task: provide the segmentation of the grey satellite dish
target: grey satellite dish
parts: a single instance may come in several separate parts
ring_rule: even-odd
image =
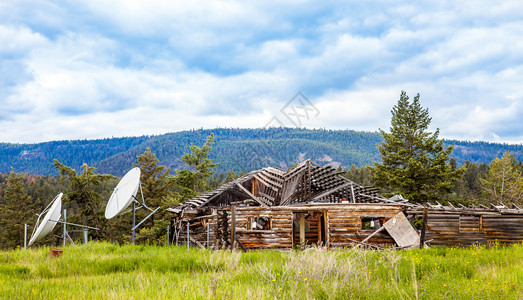
[[[135,167],[125,174],[115,188],[107,204],[105,212],[105,218],[110,219],[118,215],[133,211],[132,224],[132,242],[135,243],[135,231],[140,225],[157,211],[160,207],[154,209],[154,210],[146,206],[141,187],[140,178],[141,172],[139,168]],[[136,210],[143,207],[148,209],[151,213],[145,217],[142,221],[136,224]],[[141,203],[136,197],[139,188],[141,192]],[[133,204],[131,210],[123,211],[131,205],[129,204]]]
[[[59,193],[54,199],[44,210],[39,216],[32,235],[29,242],[29,246],[33,244],[36,241],[42,238],[52,231],[57,223],[57,221],[61,216],[61,206],[62,202],[61,199],[64,193]],[[45,213],[44,217],[40,222],[40,217]]]

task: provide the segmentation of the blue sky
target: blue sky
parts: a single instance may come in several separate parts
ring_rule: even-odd
[[[8,0],[0,3],[0,142],[27,143],[68,139],[84,139],[164,133],[194,128],[235,127],[262,127],[276,119],[286,126],[296,126],[286,118],[282,109],[300,90],[317,112],[299,124],[304,127],[374,131],[389,128],[392,108],[403,89],[412,98],[419,92],[422,106],[429,108],[433,129],[439,128],[442,138],[517,143],[523,143],[523,1],[409,1],[336,1],[320,3],[316,1],[240,1],[100,1],[21,1]]]

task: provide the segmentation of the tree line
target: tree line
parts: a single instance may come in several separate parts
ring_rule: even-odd
[[[149,148],[156,156],[161,164],[171,168],[172,173],[177,169],[183,168],[185,164],[181,159],[184,153],[190,151],[190,143],[200,145],[211,132],[215,134],[215,143],[210,157],[221,163],[215,168],[218,173],[250,171],[269,166],[280,166],[287,168],[300,161],[301,157],[311,158],[319,163],[328,163],[326,159],[334,161],[347,168],[354,164],[359,167],[370,165],[375,161],[380,160],[380,154],[376,146],[383,141],[383,136],[378,132],[361,132],[350,130],[339,130],[288,128],[247,129],[217,128],[184,131],[155,136],[130,137],[95,140],[57,141],[35,144],[12,144],[0,143],[0,173],[9,173],[12,167],[15,172],[43,175],[58,175],[57,170],[52,165],[54,158],[78,171],[84,163],[97,168],[98,172],[118,176],[123,176],[139,155]],[[482,142],[444,141],[445,147],[455,144],[452,155],[460,166],[466,161],[488,163],[496,156],[500,156],[508,150],[519,160],[523,160],[523,146]]]
[[[102,229],[98,231],[90,231],[90,239],[107,240],[120,243],[130,242],[131,216],[127,213],[108,220],[104,216],[105,207],[110,196],[119,179],[114,176],[106,174],[97,174],[95,168],[84,163],[78,171],[55,159],[53,165],[59,172],[60,176],[39,176],[12,172],[0,175],[0,248],[14,248],[24,246],[24,224],[30,224],[30,235],[38,213],[42,211],[58,193],[65,192],[62,200],[64,208],[67,208],[68,222],[86,225]],[[143,224],[136,237],[138,243],[163,243],[171,216],[165,209],[240,176],[231,171],[217,176],[214,169],[218,164],[208,157],[215,139],[211,132],[202,147],[191,145],[190,152],[184,154],[181,159],[186,164],[184,168],[176,170],[172,176],[170,168],[159,164],[159,160],[149,148],[143,153],[137,156],[133,165],[128,167],[139,167],[141,171],[141,187],[136,198],[143,197],[148,207],[161,208]],[[34,244],[58,244],[60,236],[49,235]],[[145,210],[137,210],[137,219],[145,218]]]
[[[378,148],[381,159],[376,159],[372,165],[360,166],[353,164],[347,169],[337,169],[346,177],[365,186],[378,186],[385,197],[400,194],[412,202],[423,203],[434,201],[468,204],[514,204],[523,208],[523,164],[509,150],[497,157],[488,164],[466,161],[461,166],[451,155],[455,146],[446,144],[439,137],[439,130],[429,133],[428,128],[431,122],[428,109],[421,107],[418,94],[412,102],[403,90],[399,100],[392,110],[391,126],[389,132],[379,130],[383,139]],[[0,174],[0,248],[15,248],[23,245],[24,224],[34,224],[38,213],[60,192],[64,192],[63,205],[68,209],[68,221],[96,227],[102,229],[91,233],[91,238],[123,243],[130,242],[131,217],[124,214],[108,220],[103,217],[106,203],[118,181],[117,177],[107,174],[98,174],[96,168],[85,163],[78,170],[55,159],[52,164],[60,176],[40,176],[17,173],[12,169],[8,174]],[[137,234],[137,243],[163,243],[171,216],[166,209],[237,178],[245,173],[232,170],[217,173],[218,164],[210,154],[216,138],[211,131],[201,147],[191,144],[188,151],[179,158],[184,166],[171,172],[171,166],[161,165],[153,149],[147,148],[132,159],[128,157],[127,169],[138,166],[141,171],[141,188],[137,197],[143,197],[149,207],[160,207],[157,213],[146,221]],[[49,235],[38,244],[57,244],[60,237]],[[263,144],[263,149],[277,152],[280,139],[276,139],[275,144]],[[143,210],[138,210],[137,217],[142,220],[147,213]],[[257,147],[247,147],[247,151],[256,152]],[[311,147],[315,144],[304,141]],[[278,155],[285,155],[284,151]]]

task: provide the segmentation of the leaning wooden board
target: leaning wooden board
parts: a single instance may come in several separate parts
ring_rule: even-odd
[[[395,241],[399,247],[406,247],[416,245],[418,245],[420,241],[420,237],[417,232],[412,226],[405,216],[403,212],[400,212],[394,216],[386,222],[384,223],[384,227],[390,235]]]

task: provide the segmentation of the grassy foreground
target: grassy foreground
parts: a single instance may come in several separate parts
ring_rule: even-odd
[[[63,256],[56,258],[48,258],[48,248],[0,252],[0,298],[13,299],[43,298],[50,299],[143,299],[147,298],[194,299],[342,299],[352,298],[373,299],[457,299],[518,299],[523,298],[523,246],[475,246],[471,248],[433,248],[421,250],[398,251],[390,250],[378,252],[353,249],[331,251],[315,248],[303,251],[280,252],[276,251],[253,252],[207,251],[193,249],[189,251],[184,247],[133,246],[119,246],[107,243],[91,243],[85,246],[68,246],[63,249]]]

